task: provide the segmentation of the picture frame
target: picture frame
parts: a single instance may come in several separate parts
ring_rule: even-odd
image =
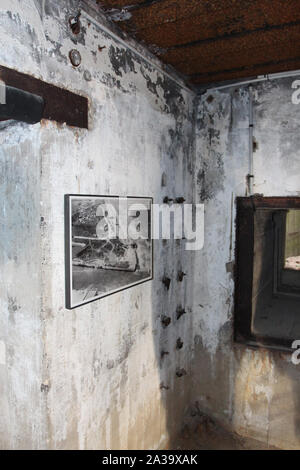
[[[66,194],[64,202],[65,206],[65,277],[66,309],[73,309],[153,279],[152,201],[152,197],[130,196],[126,197],[78,194]]]

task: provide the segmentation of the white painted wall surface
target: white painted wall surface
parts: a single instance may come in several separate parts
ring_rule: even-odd
[[[47,121],[31,126],[12,123],[0,130],[1,148],[1,219],[4,223],[1,239],[1,320],[0,339],[6,345],[6,364],[0,364],[1,384],[1,448],[112,449],[155,448],[166,445],[179,430],[182,415],[189,401],[189,375],[178,379],[175,374],[177,367],[184,367],[189,373],[192,342],[192,316],[187,314],[179,323],[174,321],[177,303],[188,304],[190,298],[186,283],[176,283],[177,270],[191,271],[191,255],[184,252],[180,242],[155,243],[154,280],[71,311],[65,310],[64,285],[64,198],[65,193],[152,196],[157,203],[165,197],[183,196],[191,202],[193,195],[193,155],[192,96],[104,33],[81,11],[82,33],[73,36],[67,20],[78,11],[78,1],[3,1],[0,6],[0,47],[0,63],[89,97],[89,130],[81,130]],[[76,70],[71,64],[67,54],[74,48],[81,53],[82,63]],[[168,329],[162,330],[160,319],[161,314],[169,314],[174,320]],[[167,292],[161,281],[165,272],[173,280]],[[180,352],[175,350],[176,340],[180,336],[186,345]],[[163,347],[171,352],[162,362],[159,356]],[[161,186],[163,171],[167,174],[166,187]],[[162,381],[170,390],[159,389]]]
[[[82,33],[74,37],[68,26],[68,18],[78,12],[78,1],[1,0],[0,12],[0,63],[89,97],[89,130],[81,130],[47,121],[31,126],[14,123],[2,124],[0,131],[1,224],[0,355],[1,448],[96,449],[147,449],[174,445],[176,435],[195,401],[200,409],[217,417],[241,433],[281,447],[299,448],[299,371],[284,354],[232,345],[232,333],[234,237],[234,197],[245,194],[248,169],[248,92],[246,88],[206,93],[197,104],[196,122],[193,122],[193,96],[102,32],[93,21],[82,12]],[[186,201],[205,202],[205,247],[198,253],[184,251],[182,242],[155,242],[154,281],[71,311],[64,309],[64,197],[66,193],[152,196],[157,203],[165,197],[185,196]],[[299,195],[299,107],[291,104],[292,78],[254,85],[254,135],[258,144],[254,157],[255,191],[267,195]],[[83,63],[76,69],[69,63],[68,52],[74,48],[80,51]],[[161,329],[161,314],[171,315],[173,321],[167,329]],[[175,321],[177,304],[182,304],[188,312],[179,321]],[[161,281],[164,273],[173,279],[167,292]],[[188,274],[182,283],[175,281],[180,268]],[[176,378],[176,368],[185,368],[187,376]],[[176,351],[176,339],[183,339],[184,347]],[[162,349],[171,353],[161,360]],[[161,186],[163,172],[166,176],[166,186]],[[170,389],[160,389],[161,382]]]
[[[233,88],[223,91],[208,92],[199,100],[196,133],[196,184],[198,200],[205,202],[205,248],[195,258],[194,291],[194,315],[195,355],[193,377],[195,394],[193,400],[198,402],[200,408],[229,425],[242,434],[282,448],[300,448],[299,420],[300,368],[291,363],[291,355],[263,349],[254,350],[233,343],[233,293],[234,285],[231,272],[234,259],[235,217],[235,197],[246,195],[246,176],[249,172],[248,162],[249,148],[249,93],[247,87]],[[281,196],[300,195],[299,173],[300,169],[299,123],[300,115],[300,105],[292,105],[293,77],[253,85],[254,105],[254,137],[258,147],[254,155],[254,193],[261,193],[267,196]]]

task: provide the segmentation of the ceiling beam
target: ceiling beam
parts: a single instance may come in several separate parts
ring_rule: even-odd
[[[249,66],[241,67],[237,67],[234,69],[230,69],[220,70],[216,72],[205,72],[189,76],[190,82],[195,85],[204,84],[208,84],[214,82],[222,82],[227,80],[240,79],[259,76],[262,75],[266,75],[279,72],[285,72],[295,70],[300,70],[300,56],[293,58],[267,62],[260,64],[256,64]]]
[[[198,45],[190,48],[171,50],[162,56],[163,60],[189,75],[195,72],[195,68],[202,69],[203,71],[212,69],[219,66],[223,67],[223,64],[228,64],[245,65],[249,60],[251,64],[259,55],[262,61],[277,59],[279,55],[282,59],[290,54],[298,55],[300,52],[300,29],[298,24],[285,29],[273,31],[262,31],[254,33],[249,41],[249,36],[233,38],[229,41],[225,39]]]

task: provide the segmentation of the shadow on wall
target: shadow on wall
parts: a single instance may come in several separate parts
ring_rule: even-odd
[[[156,266],[152,291],[153,331],[153,337],[157,367],[159,375],[161,418],[161,423],[165,423],[164,427],[166,431],[161,437],[160,448],[177,449],[179,445],[178,439],[183,429],[184,418],[191,402],[191,390],[192,386],[191,371],[192,341],[193,337],[192,324],[192,298],[188,293],[189,259],[189,255],[184,253],[184,240],[161,240],[155,242],[154,252],[160,253],[160,263]]]
[[[268,350],[262,345],[252,349],[245,345],[235,344],[233,340],[233,314],[232,281],[228,282],[223,266],[227,260],[225,250],[231,236],[226,225],[230,212],[230,190],[239,195],[244,195],[244,177],[247,173],[248,163],[243,157],[248,155],[248,108],[247,89],[226,93],[213,93],[207,97],[203,97],[200,108],[201,112],[198,129],[199,149],[199,154],[208,169],[213,169],[212,174],[217,174],[212,165],[217,164],[219,154],[226,161],[224,188],[218,188],[219,194],[212,194],[211,201],[206,204],[206,224],[214,233],[214,246],[206,246],[204,251],[197,264],[195,272],[195,282],[201,281],[201,310],[192,313],[199,315],[199,327],[195,341],[195,348],[193,360],[193,387],[191,403],[196,404],[202,412],[213,417],[239,433],[282,448],[300,448],[300,367],[291,363],[291,353]],[[274,136],[282,132],[282,121],[274,111],[271,104],[281,85],[267,83],[259,87],[259,100],[255,105],[258,109],[255,114],[256,120],[257,138],[264,150],[257,158],[265,163],[260,169],[260,177],[270,175],[265,171],[272,170],[278,149]],[[297,340],[300,336],[295,330],[295,323],[291,322],[287,328],[284,317],[281,324],[272,307],[268,313],[269,327],[282,333],[284,330]],[[205,196],[205,187],[212,188],[210,173],[200,168],[197,181],[200,200]],[[287,118],[286,122],[297,122],[291,118],[293,111],[289,105],[290,81],[282,89],[282,103],[286,103],[285,111]],[[210,314],[215,318],[216,350],[210,351],[208,346],[211,321]],[[280,175],[275,173],[268,191],[284,191],[285,186],[280,184]],[[262,306],[260,319],[256,318],[256,327],[261,328],[267,320],[265,316],[269,303],[267,299]],[[228,302],[220,297],[219,281],[228,288]],[[290,147],[292,139],[296,134],[292,127],[290,133],[283,132],[282,136]],[[211,140],[207,137],[216,135],[217,130],[220,134],[227,147],[221,147],[220,136]],[[261,269],[267,274],[274,270],[272,266],[267,265]],[[217,212],[217,204],[222,198],[221,211]],[[282,153],[285,167],[288,152]],[[203,279],[197,275],[200,270],[204,271]],[[277,170],[287,177],[279,166]],[[214,177],[213,182],[222,180]],[[296,313],[299,317],[299,306]]]
[[[173,449],[178,448],[178,436],[182,430],[184,419],[191,402],[192,380],[191,370],[194,340],[192,303],[193,299],[193,252],[185,249],[185,239],[173,239],[171,233],[171,240],[154,240],[154,274],[152,284],[152,321],[153,343],[159,380],[159,388],[158,392],[160,411],[161,441],[158,447]],[[175,115],[174,123],[169,129],[169,136],[161,140],[161,167],[166,169],[161,175],[160,188],[157,188],[154,203],[163,203],[166,198],[178,199],[178,205],[185,200],[188,204],[193,202],[193,191],[194,169],[193,147],[194,131],[190,120],[186,120],[183,110]],[[169,201],[170,209],[173,201]]]

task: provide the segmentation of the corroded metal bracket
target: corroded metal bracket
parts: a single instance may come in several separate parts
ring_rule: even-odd
[[[0,105],[1,110],[0,119],[18,119],[27,122],[38,122],[39,112],[42,118],[52,120],[72,126],[88,129],[88,100],[87,98],[45,82],[30,76],[0,65],[0,80],[5,84],[7,95],[9,99],[7,104],[10,106],[10,110],[5,108],[5,104]],[[13,105],[16,98],[18,98],[18,103],[17,114],[15,114],[16,109]],[[27,107],[22,114],[22,103]],[[31,117],[30,106],[34,107]],[[24,113],[26,118],[22,119]]]

